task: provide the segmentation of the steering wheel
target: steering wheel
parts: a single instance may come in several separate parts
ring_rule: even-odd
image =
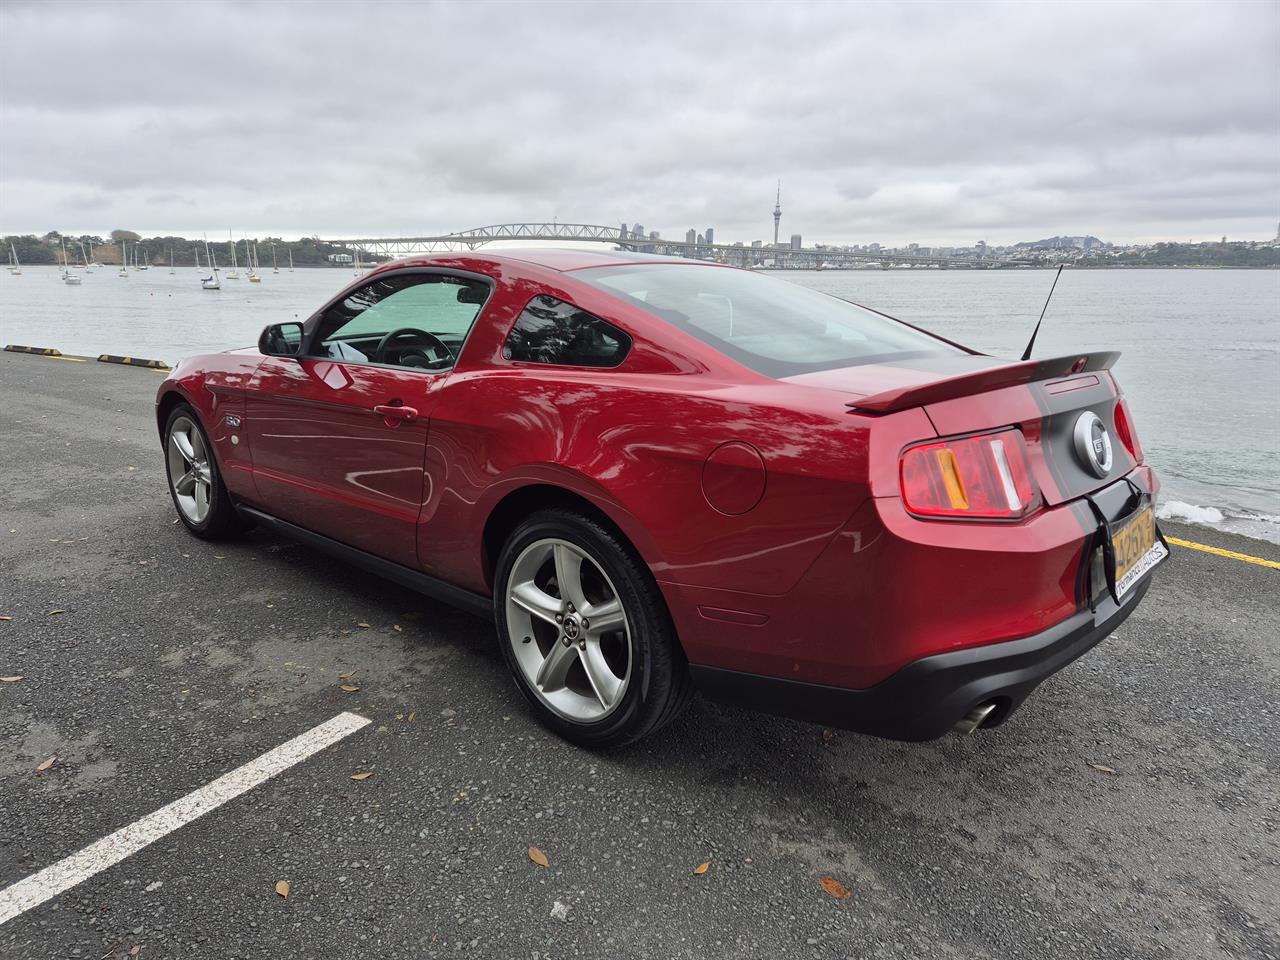
[[[382,337],[374,351],[374,362],[387,363],[386,355],[390,349],[400,353],[400,364],[404,366],[429,368],[447,364],[452,361],[453,355],[447,345],[434,334],[418,328],[404,327],[391,331]],[[420,348],[431,348],[436,356],[429,356]],[[411,350],[409,357],[404,355]]]

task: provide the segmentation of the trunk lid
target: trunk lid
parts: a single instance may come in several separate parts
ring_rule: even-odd
[[[790,382],[853,394],[847,405],[852,413],[879,416],[918,407],[923,409],[940,437],[978,433],[1010,426],[1019,427],[1026,441],[1032,472],[1047,505],[1068,501],[1108,485],[1130,471],[1137,463],[1116,433],[1115,410],[1121,395],[1109,370],[1120,354],[1106,351],[1015,363],[981,355],[928,357],[892,364],[875,364],[824,371],[788,378]],[[1109,464],[1103,455],[1107,446],[1110,451]]]

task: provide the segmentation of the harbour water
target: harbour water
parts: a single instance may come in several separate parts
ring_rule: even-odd
[[[1110,348],[1123,352],[1114,372],[1128,396],[1146,454],[1164,479],[1162,512],[1280,542],[1280,272],[1223,270],[1081,270],[1064,272],[1037,340],[1037,357]],[[89,272],[80,286],[63,285],[56,267],[25,267],[22,277],[0,275],[0,342],[56,347],[66,353],[115,353],[174,361],[190,354],[251,344],[265,324],[305,319],[321,302],[354,278],[350,268],[264,272],[261,284],[224,279],[220,291],[202,291],[195,268],[179,266],[171,276],[165,266],[119,278],[114,267]],[[1025,345],[1053,280],[1050,271],[859,270],[855,271],[790,271],[773,275],[865,304],[996,356],[1017,358]]]

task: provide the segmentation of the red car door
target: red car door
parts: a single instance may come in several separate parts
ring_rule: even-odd
[[[245,429],[261,508],[276,516],[368,552],[405,565],[417,567],[417,524],[424,500],[424,464],[428,426],[436,392],[445,380],[492,285],[481,278],[418,270],[381,274],[328,307],[308,328],[302,358],[269,357],[259,366],[246,391]]]

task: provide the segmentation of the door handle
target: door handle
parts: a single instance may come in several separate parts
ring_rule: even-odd
[[[411,421],[417,418],[419,411],[415,408],[398,404],[381,404],[373,407],[374,412],[381,415],[388,425],[394,425],[394,421]]]

